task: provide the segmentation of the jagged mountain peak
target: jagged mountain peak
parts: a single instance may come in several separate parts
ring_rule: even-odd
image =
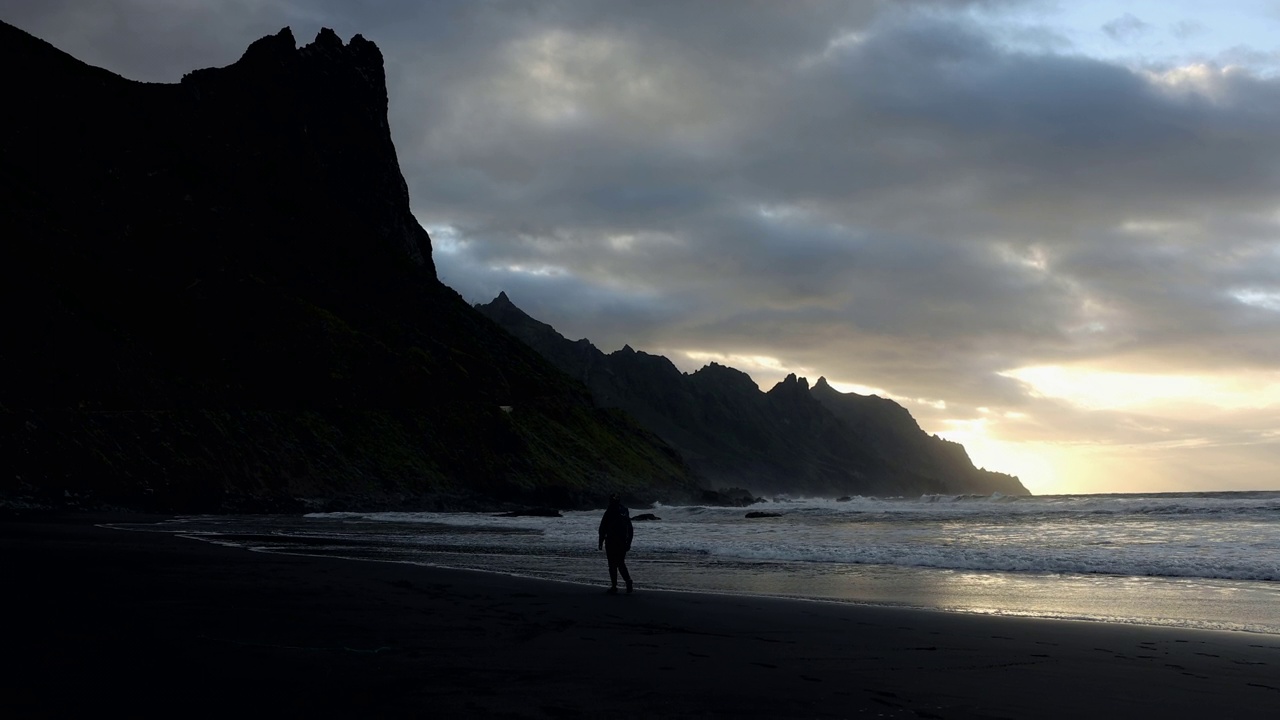
[[[777,393],[789,393],[802,392],[806,393],[810,390],[807,378],[799,377],[794,373],[789,373],[783,380],[778,383],[770,390],[770,394]]]
[[[535,319],[514,303],[504,291],[487,304],[477,303],[472,306],[482,314],[486,316],[529,345],[537,346],[536,337],[543,336],[568,342],[563,336],[550,325]],[[594,346],[589,347],[594,350]]]
[[[340,37],[330,28],[324,27],[318,33],[312,44],[322,48],[337,49],[344,47],[344,44]]]
[[[493,300],[486,304],[482,303],[473,304],[475,308],[486,313],[500,313],[515,318],[524,319],[542,325],[546,325],[533,318],[513,302],[503,290]]]
[[[376,44],[359,34],[354,35],[349,43],[344,43],[333,29],[325,27],[320,29],[312,42],[299,48],[291,28],[287,26],[272,35],[268,35],[252,42],[238,60],[228,67],[251,68],[262,70],[280,66],[300,57],[325,56],[332,58],[342,57],[343,61],[367,70],[381,70],[382,56]],[[207,69],[189,72],[188,76],[203,72]]]
[[[274,35],[267,35],[251,43],[237,62],[246,64],[246,65],[276,61],[292,56],[297,48],[296,41],[290,27],[286,26]],[[321,40],[319,35],[317,41]]]
[[[693,373],[692,376],[704,375],[705,376],[724,376],[745,379],[755,385],[754,380],[750,379],[750,375],[738,369],[712,361]]]

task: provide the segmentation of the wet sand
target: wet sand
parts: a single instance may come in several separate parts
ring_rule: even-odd
[[[642,563],[632,568],[639,584],[635,595],[610,596],[600,588],[417,566],[254,553],[170,535],[102,529],[93,523],[139,519],[75,516],[0,520],[6,614],[5,671],[0,677],[0,716],[9,717],[96,715],[114,710],[137,717],[182,717],[296,715],[554,718],[597,717],[928,717],[953,718],[1266,717],[1280,712],[1280,636],[983,616],[799,601],[644,590]]]

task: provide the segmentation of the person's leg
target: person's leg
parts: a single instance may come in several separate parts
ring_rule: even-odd
[[[633,583],[625,562],[625,552],[621,554],[620,553],[617,564],[617,568],[625,582],[628,593],[633,590]]]
[[[627,581],[627,587],[631,586],[631,574],[627,572],[627,565],[626,563],[627,551],[619,551],[605,543],[604,549],[605,555],[609,555],[609,582],[614,590],[618,588],[618,573],[622,573],[622,579]]]
[[[619,568],[620,557],[614,548],[606,544],[606,555],[608,560],[608,564],[611,583],[611,589],[616,591]]]

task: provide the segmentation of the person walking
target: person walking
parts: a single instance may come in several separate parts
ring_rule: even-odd
[[[625,562],[625,557],[631,546],[634,532],[628,509],[623,505],[616,494],[611,496],[599,526],[599,540],[598,549],[604,549],[607,557],[611,586],[607,592],[615,595],[618,591],[618,578],[619,572],[626,584],[626,593],[633,592],[633,583]]]

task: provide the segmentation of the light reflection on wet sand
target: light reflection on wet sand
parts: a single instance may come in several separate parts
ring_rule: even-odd
[[[708,555],[683,556],[636,550],[627,561],[640,588],[739,593],[1000,615],[1077,619],[1280,634],[1280,587],[1275,583],[1228,580],[981,571],[834,563],[731,560]],[[174,532],[261,551],[342,557],[472,569],[600,586],[607,581],[604,556],[591,545],[564,547],[531,541],[540,533],[514,528],[397,523],[327,522],[297,518],[218,518],[145,528]]]

